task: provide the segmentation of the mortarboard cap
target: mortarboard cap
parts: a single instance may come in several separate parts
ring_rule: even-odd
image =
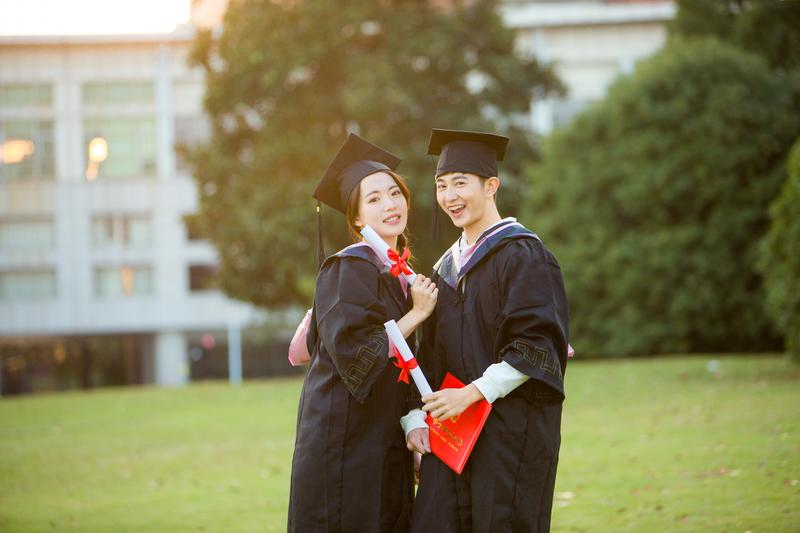
[[[353,189],[364,178],[379,171],[395,170],[400,163],[401,159],[362,138],[356,134],[350,133],[325,172],[312,196],[318,200],[343,213],[346,212],[347,201]]]
[[[484,177],[497,176],[497,162],[503,160],[509,139],[503,136],[489,133],[456,130],[432,129],[428,149],[428,155],[440,155],[436,171],[436,176],[451,172],[467,172]]]

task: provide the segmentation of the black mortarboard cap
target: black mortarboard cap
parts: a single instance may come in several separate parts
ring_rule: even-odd
[[[387,151],[369,142],[356,134],[350,133],[325,172],[312,196],[320,201],[341,212],[346,213],[347,200],[354,187],[364,178],[374,173],[382,171],[395,170],[400,163],[401,159]]]
[[[428,149],[428,155],[440,155],[436,171],[436,176],[451,172],[467,172],[484,177],[490,177],[497,176],[497,161],[503,161],[509,139],[500,135],[488,133],[456,130],[432,129]]]
[[[362,138],[356,134],[350,133],[329,165],[312,195],[317,201],[317,242],[316,249],[318,266],[322,265],[325,257],[322,233],[322,216],[320,208],[320,201],[346,215],[347,202],[352,191],[363,178],[380,171],[395,170],[400,163],[401,159]]]

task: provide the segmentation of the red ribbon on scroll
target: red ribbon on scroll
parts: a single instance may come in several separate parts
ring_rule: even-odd
[[[417,362],[415,358],[410,359],[409,361],[405,361],[400,354],[397,348],[394,348],[394,353],[395,357],[394,366],[400,369],[400,373],[398,377],[397,382],[403,381],[409,385],[409,376],[411,370],[418,367]]]
[[[390,248],[387,252],[388,257],[393,263],[390,269],[390,273],[397,278],[402,273],[411,276],[412,272],[407,266],[406,262],[410,255],[410,252],[408,248],[404,248],[403,254],[399,256],[398,252]]]

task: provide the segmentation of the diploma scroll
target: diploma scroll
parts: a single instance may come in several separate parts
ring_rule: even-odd
[[[361,231],[361,233],[367,243],[368,243],[385,259],[391,262],[389,255],[390,246],[367,224]],[[409,284],[412,284],[416,278],[416,274],[410,268],[405,265],[411,273],[410,274],[402,273],[402,274]]]
[[[404,361],[409,362],[415,358],[409,347],[399,328],[394,320],[390,320],[384,324],[389,339],[397,349]],[[410,373],[417,387],[420,392],[421,396],[432,394],[432,390],[421,369],[418,366],[411,369]]]

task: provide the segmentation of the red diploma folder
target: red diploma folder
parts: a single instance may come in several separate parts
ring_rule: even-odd
[[[472,450],[493,406],[484,399],[473,404],[458,416],[445,420],[434,420],[429,414],[426,421],[430,429],[430,439],[431,451],[458,474],[461,474]],[[440,390],[450,388],[461,388],[465,385],[451,374],[447,373],[441,385]]]

